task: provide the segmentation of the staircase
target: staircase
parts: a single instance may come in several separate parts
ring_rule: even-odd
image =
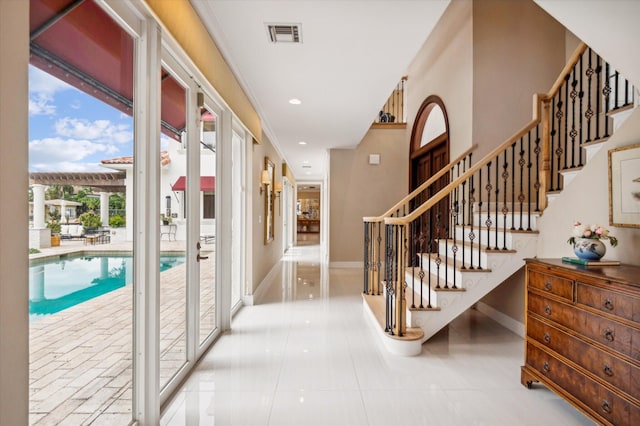
[[[525,265],[523,259],[536,256],[537,238],[537,220],[549,202],[559,195],[594,153],[604,145],[615,127],[611,116],[623,117],[633,106],[633,88],[614,71],[594,52],[582,43],[575,52],[548,93],[535,95],[533,120],[478,162],[472,164],[473,147],[454,160],[381,216],[364,218],[365,267],[363,297],[365,309],[391,353],[409,356],[419,354],[423,343]],[[447,173],[450,183],[420,205],[415,201]]]

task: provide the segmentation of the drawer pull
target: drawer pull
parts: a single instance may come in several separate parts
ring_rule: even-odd
[[[610,366],[605,364],[605,365],[603,369],[604,374],[606,374],[608,376],[613,376],[613,372]]]
[[[551,307],[550,305],[546,305],[545,308],[545,313],[548,315],[552,314],[551,313]]]
[[[614,341],[614,334],[612,330],[608,329],[606,329],[604,333],[604,336],[607,341],[612,342]]]
[[[547,281],[544,286],[547,291],[551,291],[552,289],[552,285],[551,281]]]
[[[549,362],[545,361],[543,365],[543,369],[545,372],[549,372],[550,371],[550,367]]]
[[[546,343],[550,343],[551,339],[550,334],[547,332],[546,331],[543,338]]]
[[[603,411],[609,414],[612,412],[612,409],[609,402],[605,400],[604,400],[602,404],[602,407]]]
[[[604,307],[609,310],[613,310],[614,308],[612,301],[610,299],[606,299],[603,304]]]

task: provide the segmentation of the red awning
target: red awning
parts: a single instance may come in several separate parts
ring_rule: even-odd
[[[93,1],[71,0],[30,0],[31,64],[86,93],[99,99],[127,114],[132,116],[133,96],[133,79],[134,45],[132,37]],[[186,90],[164,70],[162,70],[162,84],[161,115],[163,133],[179,141],[181,132],[185,127],[186,113]]]
[[[215,176],[200,176],[200,191],[205,192],[215,192]],[[172,186],[172,191],[185,191],[186,187],[186,176],[180,176],[177,180]]]

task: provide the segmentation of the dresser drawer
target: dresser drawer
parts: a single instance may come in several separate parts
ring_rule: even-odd
[[[579,365],[588,371],[630,395],[640,397],[640,368],[637,367],[591,345],[535,318],[528,316],[527,321],[527,335],[534,339],[543,345]]]
[[[564,326],[574,331],[635,360],[640,361],[640,330],[633,328],[612,320],[607,319],[595,314],[581,310],[557,301],[529,292],[528,306],[529,312],[537,314],[556,323]]]
[[[600,316],[586,311],[576,310],[575,317],[575,323],[573,328],[576,332],[588,337],[601,344],[630,357],[637,361],[640,361],[640,330]]]
[[[555,276],[532,270],[529,270],[528,275],[528,283],[529,287],[563,298],[569,301],[573,301],[573,281],[571,280]]]
[[[620,426],[640,424],[640,407],[637,406],[615,394],[605,387],[570,367],[546,352],[528,342],[527,347],[527,364],[554,384],[566,390],[577,398],[592,411],[613,424]]]
[[[529,292],[528,295],[528,310],[543,317],[551,320],[559,324],[569,327],[573,326],[576,311],[573,306],[567,305],[537,294]]]
[[[631,321],[640,322],[640,298],[596,287],[579,282],[577,282],[576,301],[579,305],[587,306],[619,317]]]

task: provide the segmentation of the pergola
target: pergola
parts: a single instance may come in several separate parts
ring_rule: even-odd
[[[33,189],[33,200],[34,212],[33,229],[40,229],[45,227],[44,219],[45,205],[45,187],[53,185],[66,185],[90,187],[100,194],[100,206],[107,206],[107,208],[101,208],[101,219],[103,224],[108,224],[108,209],[109,194],[117,192],[126,192],[125,182],[126,172],[32,172],[30,175],[30,184]]]

